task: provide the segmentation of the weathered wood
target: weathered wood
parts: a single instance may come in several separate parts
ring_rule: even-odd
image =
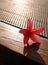
[[[45,65],[47,64],[48,65],[48,39],[46,39],[36,35],[39,39],[41,41],[41,44],[37,44],[33,42],[31,40],[29,40],[29,45],[24,47],[24,44],[23,44],[23,35],[19,33],[19,31],[20,29],[16,28],[12,26],[5,24],[5,23],[0,22],[0,44],[3,45],[8,48],[23,55],[24,55],[30,59],[32,59],[40,63],[41,63]],[[30,45],[30,46],[29,45]]]
[[[17,26],[21,28],[27,27],[26,26],[26,22],[28,18],[32,18],[31,19],[33,23],[33,27],[35,28],[38,27],[36,28],[43,26],[45,27],[45,29],[42,33],[42,35],[46,36],[47,38],[48,34],[48,0],[0,0],[0,18],[2,21],[6,21],[5,22],[15,26]],[[23,23],[24,23],[24,24],[23,25]]]

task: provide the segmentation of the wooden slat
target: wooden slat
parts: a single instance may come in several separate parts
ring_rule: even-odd
[[[48,0],[1,0],[3,1],[0,0],[0,20],[5,21],[5,22],[15,26],[17,26],[21,28],[25,28],[26,26],[26,22],[28,18],[32,18],[30,19],[33,20],[33,24],[34,28],[44,26],[45,28],[45,29],[42,34],[41,32],[41,35],[48,37]],[[22,24],[21,25],[21,23],[22,23]],[[24,23],[24,24],[23,25],[23,23]]]
[[[36,35],[39,39],[41,41],[41,44],[36,44],[30,40],[29,40],[29,45],[24,47],[24,44],[23,44],[23,35],[19,33],[19,31],[20,29],[14,27],[1,22],[0,22],[0,44],[3,45],[6,47],[14,51],[20,53],[20,54],[24,55],[30,59],[32,59],[40,63],[44,64],[44,65],[47,64],[48,65],[48,39],[43,38]],[[30,45],[30,46],[29,46]]]

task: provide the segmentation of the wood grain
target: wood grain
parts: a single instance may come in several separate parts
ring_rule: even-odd
[[[29,44],[30,45],[24,46],[23,41],[23,35],[19,33],[19,31],[20,29],[14,27],[1,22],[0,23],[0,45],[3,45],[8,48],[23,55],[29,58],[30,59],[36,60],[35,61],[40,63],[44,65],[48,65],[48,39],[46,39],[36,35],[38,37],[41,42],[41,44],[37,44],[35,43],[30,40],[29,39]]]

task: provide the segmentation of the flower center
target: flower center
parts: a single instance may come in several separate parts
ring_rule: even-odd
[[[32,33],[28,31],[28,35],[31,35]]]

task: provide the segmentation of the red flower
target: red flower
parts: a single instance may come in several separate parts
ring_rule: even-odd
[[[28,18],[27,25],[27,29],[20,29],[22,30],[18,31],[24,35],[24,39],[22,40],[24,40],[24,44],[28,44],[27,43],[29,39],[29,38],[35,42],[38,43],[40,43],[38,39],[35,35],[36,34],[41,33],[44,29],[44,27],[36,28],[37,29],[32,29],[33,27],[32,28],[33,25],[31,20],[29,19]]]

